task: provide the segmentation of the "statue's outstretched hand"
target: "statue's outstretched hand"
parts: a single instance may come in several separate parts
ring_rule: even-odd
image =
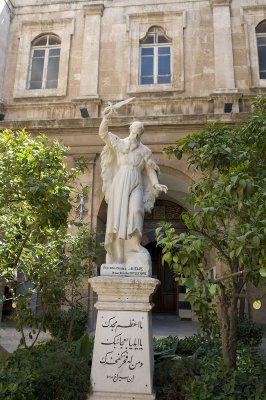
[[[168,189],[169,188],[165,185],[163,185],[158,183],[154,185],[154,188],[158,191],[162,192],[167,193]]]
[[[116,111],[113,107],[112,103],[109,102],[108,104],[110,105],[103,110],[103,117],[106,119],[110,119],[112,115],[112,114],[116,113]]]

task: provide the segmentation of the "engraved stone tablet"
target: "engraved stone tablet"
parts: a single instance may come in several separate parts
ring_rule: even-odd
[[[93,357],[92,374],[91,378],[93,391],[110,392],[138,393],[149,394],[152,392],[152,353],[151,344],[149,340],[150,334],[150,315],[146,312],[110,311],[103,311],[99,310],[98,314]]]

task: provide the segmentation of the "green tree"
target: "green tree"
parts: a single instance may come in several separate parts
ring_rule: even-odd
[[[16,132],[6,130],[0,133],[0,279],[11,288],[13,296],[13,304],[16,308],[16,328],[22,332],[22,342],[27,347],[26,339],[23,330],[24,325],[30,326],[37,339],[40,330],[45,330],[48,315],[62,304],[78,307],[80,293],[79,289],[82,278],[90,274],[95,257],[95,239],[93,234],[89,232],[88,227],[83,226],[75,236],[67,233],[73,192],[72,183],[84,167],[81,163],[68,171],[63,160],[68,150],[64,145],[56,141],[52,145],[44,135],[34,138],[23,130]],[[38,293],[39,309],[35,316],[31,309],[31,298],[34,293]]]
[[[187,295],[200,319],[214,326],[218,316],[224,361],[227,366],[234,367],[236,363],[236,353],[237,341],[236,334],[239,300],[246,296],[245,289],[247,281],[257,286],[260,282],[265,287],[266,279],[265,258],[265,236],[266,232],[265,221],[265,203],[266,173],[265,168],[266,146],[266,99],[260,97],[255,99],[252,106],[253,110],[248,120],[233,129],[219,123],[207,125],[205,129],[199,132],[178,140],[176,146],[164,150],[170,158],[173,154],[178,160],[187,155],[189,166],[200,173],[201,178],[190,187],[190,202],[194,207],[195,212],[184,212],[183,219],[189,231],[178,235],[170,225],[162,224],[157,231],[158,244],[163,247],[164,260],[170,264],[175,274],[187,287]],[[211,249],[215,249],[217,256],[225,266],[225,272],[214,280],[208,278],[206,256]]]

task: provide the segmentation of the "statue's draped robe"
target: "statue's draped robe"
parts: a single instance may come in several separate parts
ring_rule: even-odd
[[[101,160],[103,184],[103,190],[108,207],[105,243],[105,247],[108,253],[114,236],[116,233],[120,239],[128,240],[134,235],[138,235],[141,239],[143,227],[144,212],[152,210],[157,193],[153,186],[158,182],[157,173],[159,168],[151,158],[152,153],[146,146],[141,143],[132,146],[128,138],[122,139],[109,132],[105,132],[100,135],[102,139],[107,143],[101,155]]]

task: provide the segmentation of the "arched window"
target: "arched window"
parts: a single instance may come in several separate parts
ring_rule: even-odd
[[[257,25],[256,30],[257,43],[258,53],[259,69],[259,73],[260,79],[266,79],[266,20],[263,21]]]
[[[171,83],[171,41],[165,34],[162,28],[157,26],[154,26],[149,29],[146,35],[140,42],[140,84],[167,84]]]
[[[58,84],[59,65],[60,57],[60,52],[61,42],[59,38],[55,35],[51,34],[47,34],[37,38],[32,43],[31,57],[29,77],[29,82],[28,89],[46,89],[57,88]]]

